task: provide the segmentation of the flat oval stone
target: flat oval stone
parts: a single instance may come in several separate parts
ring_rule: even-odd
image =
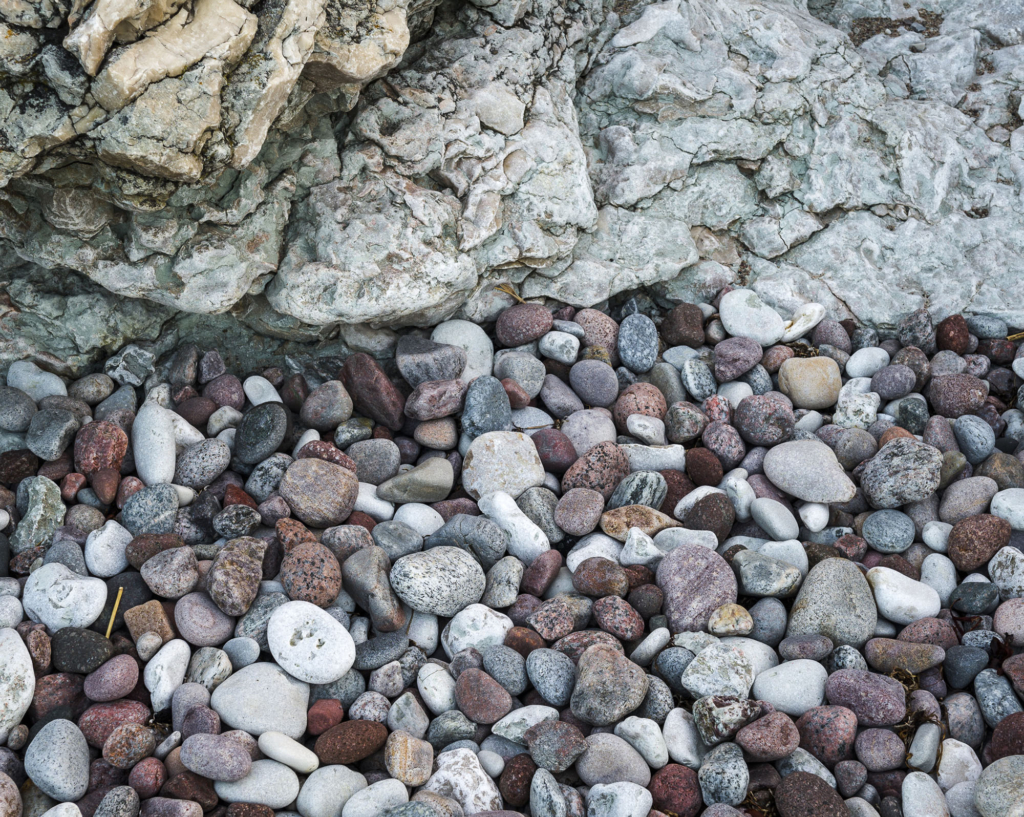
[[[289,427],[289,415],[282,403],[272,400],[255,406],[245,413],[236,431],[234,454],[243,464],[254,465],[263,461],[277,450],[283,442]]]
[[[877,612],[871,588],[861,572],[853,563],[843,559],[825,559],[817,564],[808,572],[790,612],[787,635],[819,634],[828,637],[836,646],[848,645],[860,648],[873,635],[877,622]]]
[[[736,602],[738,589],[735,575],[727,562],[713,550],[693,544],[683,543],[670,552],[660,563],[657,570],[657,584],[665,593],[664,607],[672,632],[704,630],[712,612],[722,605]]]
[[[352,668],[356,655],[354,642],[346,628],[327,612],[305,601],[292,601],[276,609],[268,622],[267,639],[270,651],[279,665],[295,678],[308,683],[325,684],[338,680]]]
[[[856,487],[839,464],[833,451],[826,444],[812,440],[796,440],[782,443],[770,449],[764,460],[764,475],[779,489],[805,502],[826,503],[839,503],[851,501],[856,495]]]
[[[856,714],[858,723],[866,727],[894,726],[906,716],[906,697],[902,685],[895,679],[864,670],[843,669],[835,672],[829,677],[825,687],[826,697],[831,704],[848,708]]]
[[[352,472],[335,464],[318,459],[308,458],[294,461],[290,464],[281,480],[278,490],[297,518],[310,527],[325,528],[343,523],[352,512],[358,495],[358,481]]]
[[[470,605],[480,601],[485,588],[485,576],[480,564],[466,551],[456,547],[442,546],[402,557],[395,562],[390,573],[391,586],[398,597],[416,611],[446,617],[453,616]]]
[[[307,684],[291,677],[273,663],[256,663],[238,670],[216,688],[211,696],[210,705],[221,717],[222,721],[230,727],[243,730],[257,736],[267,731],[281,732],[295,739],[300,739],[306,731],[306,714],[309,697],[309,688]],[[274,706],[267,706],[267,701],[272,701]]]
[[[868,501],[874,508],[894,508],[923,499],[935,492],[939,486],[943,455],[936,449],[913,438],[901,437],[886,443],[873,458],[869,460],[861,479],[861,486]]]
[[[182,744],[179,757],[182,764],[192,772],[212,780],[232,782],[243,779],[251,771],[252,759],[248,750],[243,743],[225,735],[197,734],[186,738]]]

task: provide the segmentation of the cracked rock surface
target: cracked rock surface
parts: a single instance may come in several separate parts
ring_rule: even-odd
[[[1014,287],[1024,273],[1024,110],[1024,33],[1018,2],[854,0],[668,0],[472,0],[2,0],[0,12],[0,366],[27,357],[65,375],[78,374],[129,340],[167,351],[184,337],[231,346],[245,363],[280,353],[302,355],[313,341],[346,352],[388,346],[378,327],[425,326],[454,317],[487,323],[512,302],[497,286],[509,285],[523,297],[590,306],[643,287],[667,305],[705,300],[724,285],[742,283],[787,316],[809,301],[884,331],[909,312],[993,314],[1017,325],[1024,319]]]

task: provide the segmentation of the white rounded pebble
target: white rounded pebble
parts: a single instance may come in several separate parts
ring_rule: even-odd
[[[730,291],[719,300],[719,313],[722,324],[730,335],[750,338],[764,347],[771,346],[779,342],[785,333],[785,321],[774,309],[764,303],[754,290],[738,288]]]
[[[306,429],[299,438],[294,447],[292,453],[292,457],[296,458],[300,450],[308,443],[314,441],[321,441],[320,433],[315,429]]]
[[[921,575],[920,581],[935,590],[943,607],[947,606],[951,595],[958,585],[958,578],[955,565],[948,557],[940,553],[932,553],[925,558],[920,567]]]
[[[461,650],[471,647],[483,653],[487,647],[504,644],[505,636],[514,625],[508,616],[480,604],[471,604],[454,616],[441,633],[441,643],[447,655],[451,658]]]
[[[827,526],[830,513],[828,505],[821,503],[805,503],[799,508],[798,513],[803,524],[809,531],[816,533],[821,531]]]
[[[33,698],[36,679],[31,656],[23,640],[16,630],[3,627],[0,631],[0,667],[2,667],[2,683],[0,683],[0,744],[5,742],[11,729],[20,723],[28,710]]]
[[[67,396],[67,390],[66,386],[59,376],[42,370],[35,364],[29,361],[16,361],[10,365],[7,375],[7,386],[19,389],[27,394],[37,403],[44,398],[50,396]]]
[[[925,524],[922,531],[922,541],[932,550],[938,553],[946,553],[948,550],[948,539],[953,526],[948,523],[942,522],[938,520],[932,520]]]
[[[713,532],[702,530],[694,530],[678,527],[676,528],[668,528],[658,533],[653,537],[656,544],[663,552],[667,553],[683,544],[689,544],[707,548],[715,551],[718,547],[717,538]]]
[[[267,402],[283,402],[283,401],[276,389],[267,379],[261,376],[255,375],[247,378],[243,381],[243,390],[250,403],[254,406]]]
[[[342,810],[342,817],[376,817],[387,810],[408,802],[409,798],[407,789],[404,783],[396,779],[385,779],[376,782],[365,788],[357,791],[349,798]]]
[[[545,600],[552,598],[560,594],[575,592],[573,581],[573,575],[569,568],[563,566],[556,575],[554,580],[542,597]]]
[[[482,750],[477,754],[477,758],[485,772],[493,779],[498,778],[504,770],[505,762],[501,755],[488,750]]]
[[[419,611],[411,611],[405,630],[412,644],[422,650],[425,655],[431,655],[436,651],[439,641],[440,630],[437,616]]]
[[[214,412],[210,417],[207,424],[207,436],[216,438],[223,430],[236,428],[243,418],[243,413],[230,406],[222,406]]]
[[[532,727],[542,722],[559,720],[558,710],[550,706],[538,705],[528,705],[514,710],[505,716],[492,726],[492,733],[520,745],[526,746],[525,733]]]
[[[1016,531],[1024,530],[1024,488],[1010,488],[998,492],[993,496],[990,506],[990,514],[1004,519],[1010,523],[1012,529]]]
[[[769,538],[777,541],[795,539],[799,536],[799,526],[793,515],[782,503],[767,497],[760,497],[753,501],[750,508],[752,519],[768,534]]]
[[[942,749],[941,758],[937,772],[937,782],[944,791],[948,791],[960,783],[977,781],[982,771],[982,765],[974,749],[968,745],[958,740],[948,738],[942,742]]]
[[[661,419],[639,414],[632,414],[627,417],[626,425],[628,433],[638,439],[646,445],[657,445],[662,446],[668,443],[666,436],[665,425]]]
[[[9,512],[5,510],[0,509],[0,530],[6,529],[10,522],[11,518]]]
[[[195,490],[189,487],[175,484],[170,484],[177,495],[179,508],[188,506],[194,501],[198,494]]]
[[[172,418],[173,413],[153,402],[146,402],[139,410],[132,426],[131,439],[135,460],[136,472],[141,480],[148,486],[172,482],[175,471],[176,456],[175,429]]]
[[[645,718],[630,716],[615,725],[614,734],[626,740],[644,759],[651,768],[660,769],[668,763],[669,757],[668,750],[661,729],[655,721]]]
[[[456,709],[455,690],[456,682],[450,673],[442,666],[432,663],[425,663],[417,673],[417,688],[424,703],[431,712],[435,715]]]
[[[775,709],[796,718],[804,714],[810,709],[823,704],[828,673],[820,662],[807,659],[798,659],[788,661],[761,673],[755,678],[752,690],[753,698],[770,702]]]
[[[630,655],[630,660],[639,666],[644,667],[648,666],[662,649],[667,646],[672,637],[668,628],[662,627],[654,630],[643,639]]]
[[[798,539],[789,539],[781,541],[767,541],[756,550],[760,553],[795,566],[805,578],[809,570],[809,561],[806,550]]]
[[[16,596],[0,596],[0,630],[4,629],[13,628],[22,622],[24,618],[24,613],[21,601]]]
[[[922,772],[915,771],[907,775],[902,784],[902,801],[903,817],[949,817],[949,812],[943,792],[935,781],[929,776]]]
[[[133,540],[133,535],[115,520],[108,520],[102,527],[89,533],[85,543],[84,556],[87,567],[91,575],[105,578],[113,576],[126,570],[129,564],[126,554],[126,547]]]
[[[694,770],[699,769],[707,748],[701,739],[691,713],[681,708],[675,708],[670,711],[665,720],[662,730],[668,752],[672,761]]]
[[[892,569],[884,567],[874,567],[867,572],[866,577],[872,589],[879,613],[891,622],[900,625],[906,625],[923,618],[936,616],[941,608],[941,601],[939,595],[933,588],[922,582],[914,580]]]
[[[292,677],[275,664],[267,662],[258,662],[236,671],[213,690],[209,706],[217,712],[228,727],[245,731],[257,737],[267,731],[279,731],[298,741],[306,732],[306,716],[309,700],[309,685]]]
[[[879,347],[867,347],[855,351],[848,360],[844,370],[849,378],[870,378],[880,370],[889,364],[890,356],[885,350]]]
[[[420,503],[407,503],[399,506],[394,514],[394,520],[402,522],[410,526],[422,536],[426,537],[431,535],[444,526],[445,520],[439,513],[428,505]]]
[[[543,356],[565,364],[572,364],[577,360],[580,344],[579,339],[568,333],[557,331],[550,331],[540,338],[538,349]]]
[[[720,638],[720,643],[736,650],[746,657],[754,667],[755,677],[768,670],[779,665],[779,657],[775,650],[769,645],[748,637],[734,636]]]
[[[183,682],[191,656],[191,650],[187,642],[179,638],[166,642],[146,665],[144,669],[144,683],[151,695],[153,712],[159,712],[170,707],[173,694]]]
[[[466,365],[460,377],[464,382],[469,383],[477,377],[491,375],[493,368],[493,342],[481,326],[466,320],[449,320],[437,325],[431,333],[431,340],[437,343],[449,344],[464,349],[468,355]]]
[[[236,782],[214,781],[214,788],[218,797],[229,803],[233,802],[262,804],[276,810],[285,808],[294,801],[300,790],[299,780],[294,770],[283,764],[269,759],[262,759],[253,762],[249,775]]]
[[[316,770],[319,766],[319,760],[316,754],[290,737],[280,732],[268,731],[258,737],[258,745],[261,752],[268,758],[284,764],[302,774],[308,774]]]
[[[595,532],[580,539],[569,551],[566,555],[565,564],[570,572],[574,572],[578,565],[588,558],[599,557],[607,558],[617,562],[622,551],[624,544],[603,533]]]
[[[811,302],[802,305],[795,311],[789,320],[785,321],[784,328],[784,333],[781,339],[782,343],[789,343],[802,337],[814,328],[824,319],[826,312],[825,307],[815,302]]]
[[[685,448],[678,444],[661,445],[653,446],[634,444],[624,444],[619,446],[622,453],[626,455],[631,472],[640,471],[685,470]]]
[[[269,649],[279,666],[295,678],[308,683],[325,684],[335,682],[351,669],[355,659],[355,644],[345,627],[324,610],[306,601],[290,601],[277,608],[269,619],[267,634]]]
[[[720,484],[721,489],[725,491],[733,506],[737,521],[748,521],[751,517],[751,507],[756,498],[756,494],[744,476],[737,474],[726,474]]]
[[[719,385],[717,392],[718,396],[726,399],[734,410],[738,407],[740,402],[746,398],[753,395],[753,390],[750,385],[741,381],[733,381]]]
[[[983,817],[975,806],[975,791],[977,786],[977,782],[965,782],[956,785],[946,792],[946,801],[951,817]]]
[[[66,802],[57,805],[44,812],[40,817],[81,817],[82,812],[76,803]]]
[[[549,540],[540,527],[524,514],[510,495],[502,490],[482,496],[478,502],[479,510],[508,534],[508,554],[514,556],[528,566],[542,553],[550,550]]]
[[[395,505],[391,502],[377,497],[377,486],[370,483],[359,482],[358,487],[358,493],[353,510],[368,514],[376,522],[389,521],[395,516]]]
[[[316,770],[304,782],[296,803],[297,811],[304,817],[339,817],[346,803],[357,792],[366,788],[368,784],[365,777],[360,773],[342,765],[331,765]]]
[[[1024,553],[1012,546],[1007,546],[1000,549],[988,563],[987,568],[993,583],[999,588],[1001,600],[1024,597]]]
[[[25,614],[33,621],[45,624],[52,632],[66,627],[88,627],[96,621],[102,611],[107,599],[107,586],[101,579],[82,576],[74,572],[62,564],[54,562],[40,567],[32,572],[25,584],[22,599]]]

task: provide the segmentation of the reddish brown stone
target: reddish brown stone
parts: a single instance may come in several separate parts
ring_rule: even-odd
[[[37,473],[55,482],[59,482],[72,472],[74,468],[73,458],[71,452],[67,449],[56,459],[42,463]]]
[[[471,722],[489,725],[495,723],[511,711],[513,702],[510,694],[487,673],[479,669],[467,669],[458,676],[455,689],[456,704]]]
[[[858,720],[856,714],[851,710],[842,706],[818,706],[809,710],[796,721],[796,727],[800,735],[800,747],[809,752],[831,770],[837,762],[853,759]]]
[[[573,574],[573,586],[579,592],[590,597],[599,598],[607,596],[614,596],[625,597],[629,591],[629,581],[625,571],[618,563],[604,557],[590,557],[579,564]]]
[[[204,428],[207,424],[213,413],[219,409],[218,404],[209,398],[200,396],[193,396],[176,405],[175,410],[181,417],[196,428]]]
[[[557,596],[544,602],[528,619],[528,623],[547,641],[553,641],[572,633],[575,628],[575,611],[564,597]]]
[[[405,415],[413,420],[428,421],[454,415],[462,410],[468,385],[459,378],[450,380],[429,381],[419,384],[406,399],[404,409]]]
[[[700,811],[703,804],[701,790],[696,772],[689,768],[675,763],[669,763],[654,774],[648,787],[652,795],[654,808],[679,817],[695,817]]]
[[[512,410],[519,410],[527,407],[530,402],[530,397],[518,382],[511,378],[505,378],[500,381],[509,399]]]
[[[970,341],[970,332],[966,321],[962,315],[951,315],[940,321],[936,328],[936,345],[939,350],[949,350],[954,352],[958,355],[966,354]]]
[[[383,748],[388,736],[388,731],[385,725],[375,721],[355,720],[341,723],[329,729],[320,735],[315,743],[314,750],[322,765],[343,764],[355,763],[366,758]]]
[[[507,632],[504,641],[504,645],[510,647],[520,653],[524,658],[528,656],[530,652],[536,649],[544,648],[546,644],[542,637],[535,631],[522,626],[515,626]]]
[[[196,802],[202,807],[204,811],[208,811],[216,806],[219,800],[213,787],[213,781],[187,770],[175,775],[166,781],[160,791],[161,797],[168,797],[180,800]]]
[[[839,793],[818,776],[806,772],[796,771],[785,777],[775,790],[774,794],[776,806],[781,817],[848,817],[849,813],[845,803]]]
[[[77,717],[87,709],[89,703],[84,694],[83,687],[84,679],[81,675],[66,673],[57,673],[37,678],[29,713],[34,720],[39,720],[59,710],[67,712],[70,717]]]
[[[960,572],[967,573],[976,570],[987,563],[998,551],[1009,543],[1012,528],[1007,520],[989,514],[979,514],[974,516],[970,516],[955,523],[948,537],[948,556]]]
[[[538,339],[551,330],[553,319],[551,313],[541,304],[521,303],[508,308],[499,315],[494,328],[498,340],[504,347],[517,347]]]
[[[629,386],[621,392],[614,404],[612,411],[616,426],[622,434],[627,433],[626,420],[630,415],[639,414],[659,419],[664,419],[668,409],[667,403],[661,391],[654,384],[640,382]]]
[[[305,444],[296,455],[296,459],[313,458],[319,459],[334,463],[354,473],[356,472],[356,464],[350,457],[328,441],[320,440],[314,440]]]
[[[319,736],[331,728],[342,722],[345,714],[343,706],[339,700],[326,698],[316,701],[307,713],[307,729],[313,736]]]
[[[128,441],[127,434],[119,427],[108,421],[100,421],[87,424],[77,432],[74,448],[75,469],[86,476],[102,469],[120,469],[124,457],[127,451]]]
[[[356,353],[346,359],[341,371],[340,378],[352,398],[354,406],[359,413],[394,431],[400,431],[404,424],[404,399],[375,360],[365,353]]]
[[[371,533],[377,522],[366,513],[361,511],[353,511],[347,519],[345,524],[361,527]]]
[[[130,769],[137,763],[152,754],[156,747],[156,741],[152,730],[140,724],[134,723],[127,723],[119,726],[110,733],[103,745],[103,758],[114,767],[126,770]]]
[[[610,647],[624,654],[624,650],[620,641],[608,633],[598,630],[585,630],[572,633],[554,643],[551,648],[568,656],[575,664],[589,647],[600,644]]]
[[[144,483],[138,478],[134,476],[128,476],[120,482],[115,500],[118,508],[122,509],[130,497],[145,487]]]
[[[147,799],[156,795],[167,779],[167,774],[163,763],[154,756],[141,761],[131,770],[127,783],[138,793],[140,798]]]
[[[283,546],[286,553],[303,544],[317,544],[316,537],[307,527],[297,520],[286,518],[278,520],[275,526],[275,534],[278,540]]]
[[[78,492],[85,486],[87,481],[84,475],[77,473],[69,473],[60,482],[61,497],[64,502],[69,504],[73,503]]]
[[[519,808],[525,806],[529,802],[532,780],[537,770],[537,766],[532,759],[529,754],[518,754],[508,760],[499,779],[499,790],[506,804]]]
[[[520,592],[538,597],[542,596],[557,576],[563,562],[561,553],[555,550],[550,550],[538,555],[524,573],[520,585]]]
[[[610,316],[598,310],[589,308],[578,311],[573,320],[585,329],[582,345],[585,349],[589,347],[598,347],[604,350],[608,357],[608,363],[614,367],[618,365],[617,345],[619,326]]]
[[[707,530],[713,532],[717,537],[719,544],[723,543],[730,535],[735,518],[735,511],[731,502],[725,494],[715,493],[706,496],[697,501],[687,512],[683,521],[685,527],[694,530]]]
[[[704,315],[696,305],[688,303],[681,303],[674,307],[663,319],[659,329],[666,344],[671,347],[683,345],[693,348],[700,348],[705,343],[704,322]]]
[[[235,485],[231,484],[225,490],[222,506],[226,508],[232,505],[241,504],[252,508],[258,511],[258,505],[254,499],[241,488]]]
[[[709,450],[705,448],[695,448],[686,452],[686,474],[695,486],[716,486],[721,483],[724,473],[722,465],[718,458]]]
[[[118,726],[130,724],[145,725],[153,713],[148,707],[137,701],[123,700],[118,702],[95,704],[89,707],[78,720],[78,726],[90,745],[102,749],[106,741]]]
[[[594,446],[575,462],[564,474],[561,485],[563,494],[574,488],[590,488],[599,492],[606,501],[610,498],[616,487],[629,473],[629,461],[618,445],[606,440]]]
[[[9,451],[0,454],[0,482],[13,488],[24,479],[36,475],[39,465],[39,458],[28,449]]]
[[[640,638],[644,630],[644,622],[640,615],[624,600],[617,596],[607,596],[596,601],[593,606],[593,617],[602,630],[608,632],[623,641],[633,641]]]
[[[306,601],[321,607],[328,607],[337,597],[342,587],[342,575],[340,565],[330,550],[323,545],[315,542],[299,545],[286,554],[281,564],[280,579],[290,599]]]
[[[539,429],[531,437],[545,470],[555,474],[563,474],[577,461],[578,457],[574,447],[568,437],[560,429]]]
[[[784,713],[776,711],[769,713],[740,729],[735,738],[735,742],[744,750],[750,760],[758,762],[773,762],[789,756],[800,744],[800,733],[790,716]]]

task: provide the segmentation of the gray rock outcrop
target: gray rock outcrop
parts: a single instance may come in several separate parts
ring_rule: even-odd
[[[180,339],[237,337],[248,355],[301,354],[310,340],[344,351],[388,342],[372,328],[430,324],[454,316],[486,321],[511,300],[495,286],[509,284],[523,296],[589,306],[642,286],[667,303],[705,299],[726,283],[741,281],[785,313],[816,300],[836,318],[853,317],[886,330],[912,309],[993,314],[1024,327],[1024,310],[1015,288],[1024,273],[1024,32],[1015,0],[940,0],[919,8],[890,0],[617,0],[143,0],[2,0],[0,21],[0,366],[27,357],[64,374],[76,373],[129,340],[169,349]]]

